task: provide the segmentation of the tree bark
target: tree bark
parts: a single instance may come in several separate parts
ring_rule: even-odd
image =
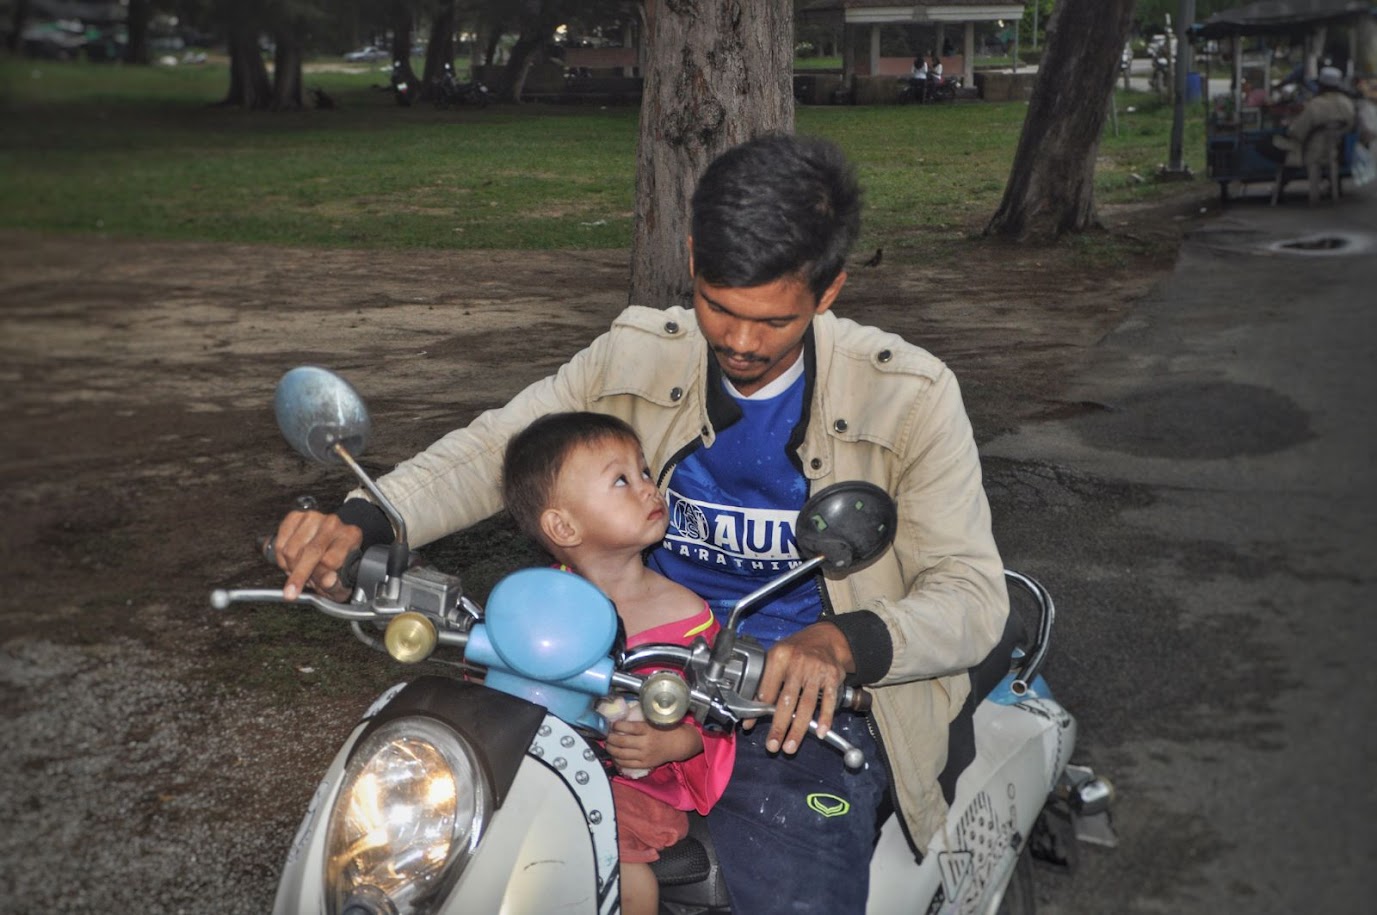
[[[270,106],[272,98],[269,78],[258,44],[257,30],[251,23],[237,22],[231,25],[228,37],[228,46],[230,61],[230,89],[222,104],[253,109],[263,109]]]
[[[431,99],[443,74],[443,68],[446,63],[453,64],[454,54],[454,37],[456,12],[453,0],[445,0],[435,10],[430,32],[421,84],[423,99]]]
[[[1083,231],[1096,224],[1093,190],[1095,160],[1122,49],[1129,30],[1135,0],[1059,0],[1046,26],[1046,43],[1008,183],[1001,203],[984,232],[1017,240],[1055,238],[1065,233]]]
[[[15,0],[12,10],[10,33],[7,37],[7,48],[9,52],[17,54],[23,47],[22,33],[26,25],[29,16],[30,8],[30,0]]]
[[[501,85],[497,92],[508,101],[520,102],[525,80],[531,68],[538,60],[552,27],[548,30],[540,23],[533,28],[522,32],[513,46],[510,56],[503,71]]]
[[[126,22],[128,37],[123,59],[124,63],[138,65],[147,65],[150,61],[148,32],[152,11],[150,0],[129,0]]]
[[[393,64],[401,63],[391,71],[410,86],[414,87],[419,84],[411,64],[412,36],[414,25],[414,18],[409,4],[402,0],[396,0],[392,6],[390,20],[393,35],[391,49],[391,57]]]
[[[792,133],[794,126],[792,87],[793,20],[791,0],[655,0],[647,3],[649,42],[638,141],[636,202],[629,300],[633,303],[655,307],[687,304],[692,300],[686,241],[690,231],[690,202],[697,179],[716,154],[755,136],[775,132]]]
[[[277,110],[299,110],[303,108],[302,64],[303,60],[304,24],[294,20],[275,34],[272,109]]]

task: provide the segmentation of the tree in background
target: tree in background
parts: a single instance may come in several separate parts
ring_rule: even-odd
[[[259,40],[262,27],[267,18],[270,0],[219,0],[216,11],[225,33],[230,66],[230,87],[221,105],[254,109],[265,109],[271,106],[271,84],[262,55]]]
[[[1039,48],[1043,47],[1050,14],[1057,0],[1027,0],[1019,27],[1020,33],[1020,45],[1024,48],[1031,48],[1035,45]]]
[[[302,62],[309,43],[311,26],[330,15],[328,0],[217,0],[212,14],[225,31],[230,64],[230,87],[221,105],[254,109],[292,110],[302,108]],[[273,43],[274,67],[270,78],[264,59],[262,39],[269,35]]]
[[[122,60],[127,64],[145,65],[150,62],[149,43],[149,26],[153,12],[152,0],[129,0],[126,13],[127,40]]]
[[[699,3],[682,0],[657,0],[647,4],[650,48],[639,123],[636,204],[631,271],[630,302],[653,307],[687,304],[692,294],[686,246],[690,223],[690,200],[695,183],[711,159],[724,150],[759,134],[794,131],[792,88],[793,22],[791,0],[755,0],[749,3]]]
[[[1019,240],[1027,238],[1051,239],[1068,232],[1082,232],[1096,223],[1093,191],[1095,160],[1120,59],[1133,14],[1134,0],[1058,0],[1047,27],[1047,41],[1002,202],[984,232]]]
[[[430,5],[430,28],[421,86],[422,98],[430,98],[443,74],[445,65],[452,65],[455,54],[454,37],[457,11],[454,0],[435,0]]]
[[[417,78],[411,65],[411,52],[415,19],[412,3],[407,0],[390,0],[388,8],[388,20],[392,37],[390,48],[393,73],[410,87],[418,85]]]

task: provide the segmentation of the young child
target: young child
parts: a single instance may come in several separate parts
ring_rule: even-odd
[[[635,431],[618,418],[589,412],[553,413],[537,420],[509,441],[503,465],[503,493],[506,507],[522,530],[546,548],[560,563],[599,587],[613,602],[625,627],[628,646],[668,642],[687,644],[700,634],[711,641],[719,628],[703,599],[643,565],[643,551],[661,542],[668,525],[666,503],[651,474]],[[687,835],[687,809],[706,814],[726,786],[735,752],[731,736],[705,734],[690,720],[664,730],[629,716],[611,726],[605,747],[622,772],[612,784],[618,824],[623,913],[638,915],[658,911],[658,885],[649,864],[666,848]]]

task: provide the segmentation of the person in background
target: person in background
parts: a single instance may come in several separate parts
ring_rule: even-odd
[[[926,100],[927,95],[928,63],[925,55],[919,54],[914,59],[910,75],[910,79],[914,98],[920,103]]]

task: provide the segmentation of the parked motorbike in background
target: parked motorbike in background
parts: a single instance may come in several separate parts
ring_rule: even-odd
[[[444,62],[442,74],[434,81],[432,95],[433,103],[438,108],[463,105],[474,105],[478,107],[486,107],[490,100],[491,93],[484,83],[476,79],[465,82],[458,80],[451,62]]]
[[[908,103],[949,102],[955,100],[958,91],[962,85],[962,78],[929,75],[926,79],[918,79],[911,77],[906,77],[899,80],[898,97],[901,104]]]
[[[730,730],[746,719],[772,715],[773,707],[754,700],[767,658],[761,644],[737,631],[742,617],[793,583],[817,574],[845,575],[889,550],[898,523],[893,499],[870,483],[838,483],[810,497],[795,522],[799,564],[735,604],[715,643],[645,645],[626,651],[612,603],[586,579],[554,568],[523,569],[497,582],[482,609],[465,594],[459,577],[426,567],[408,547],[405,521],[357,461],[372,430],[365,406],[348,382],[323,369],[304,365],[285,374],[274,396],[278,423],[291,445],[311,460],[348,466],[393,523],[395,542],[352,557],[347,603],[306,592],[290,602],[348,622],[358,639],[402,662],[422,661],[443,650],[456,676],[423,676],[385,691],[363,715],[321,781],[289,848],[275,901],[276,913],[346,915],[571,912],[610,915],[621,910],[616,822],[609,778],[614,768],[599,742],[608,728],[595,703],[614,693],[639,704],[648,722],[673,727],[688,713],[706,729]],[[1050,595],[1032,579],[1009,571],[1008,582],[1036,604],[1036,621],[974,714],[976,757],[960,777],[948,820],[918,861],[891,815],[871,855],[868,912],[1031,915],[1035,908],[1030,855],[1070,865],[1076,839],[1113,845],[1109,783],[1069,761],[1075,745],[1076,721],[1055,701],[1040,674],[1055,615]],[[656,863],[663,912],[687,915],[730,911],[711,844],[700,822]],[[223,609],[237,602],[286,602],[280,588],[213,591],[211,605]],[[862,752],[831,731],[822,739],[839,751],[839,765],[864,765]],[[847,688],[839,704],[866,711],[868,692]]]
[[[401,60],[393,60],[390,77],[390,87],[396,102],[399,106],[408,107],[410,106],[417,92],[417,88],[412,81],[407,78],[405,69]]]

